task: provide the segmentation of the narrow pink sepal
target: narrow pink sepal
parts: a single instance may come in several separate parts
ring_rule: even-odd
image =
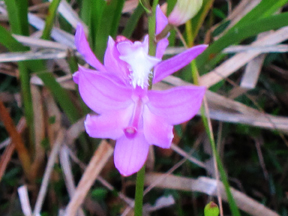
[[[99,71],[106,71],[105,67],[103,65],[96,57],[92,51],[90,47],[84,32],[83,26],[79,23],[77,26],[76,30],[75,39],[75,44],[78,51],[84,58],[86,62],[92,66]]]
[[[82,98],[86,105],[90,107],[95,113],[101,114],[107,111],[123,109],[128,107],[132,102],[133,104],[131,97],[133,89],[124,85],[120,85],[116,82],[114,82],[111,76],[107,76],[100,72],[79,66],[77,77],[78,81],[79,91]]]
[[[108,40],[107,47],[104,58],[104,64],[108,73],[111,73],[118,77],[122,80],[126,80],[128,79],[127,77],[129,73],[127,65],[127,63],[119,59],[119,55],[120,55],[116,47],[115,42],[112,38],[112,37],[109,36]]]
[[[156,51],[156,58],[162,59],[163,56],[167,47],[169,44],[169,40],[166,38],[161,39],[157,44]]]
[[[162,148],[170,148],[173,137],[174,137],[173,132],[173,126],[169,124],[167,124],[163,118],[159,116],[157,116],[152,113],[151,112],[148,107],[145,107],[143,115],[143,129],[145,137],[149,144],[152,144]]]
[[[196,115],[201,106],[202,102],[205,92],[206,88],[198,86],[184,86],[182,87],[176,87],[168,90],[162,91],[149,91],[148,93],[149,101],[147,105],[149,109],[153,114],[161,117],[169,124],[176,125],[184,122],[190,119]]]
[[[123,176],[128,176],[133,174],[137,172],[141,169],[145,162],[147,158],[149,150],[149,145],[147,141],[145,139],[143,132],[138,132],[136,136],[133,138],[127,138],[125,135],[119,138],[116,143],[114,154],[114,162],[115,166]]]
[[[166,76],[170,75],[175,72],[184,67],[188,64],[205,50],[208,46],[209,45],[199,45],[191,48],[173,57],[163,61],[154,67],[154,76],[153,83],[156,83],[160,81],[166,77]]]
[[[84,123],[86,131],[90,137],[99,138],[104,138],[117,139],[123,135],[124,135],[124,133],[123,129],[129,124],[129,120],[131,115],[131,113],[133,110],[133,106],[130,106],[130,107],[120,110],[108,112],[100,115],[90,115],[88,114]]]
[[[165,28],[168,23],[168,19],[164,14],[161,9],[159,5],[157,5],[156,12],[156,35],[160,33],[161,33],[161,31]]]

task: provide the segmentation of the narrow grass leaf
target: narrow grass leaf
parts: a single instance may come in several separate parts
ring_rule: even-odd
[[[5,0],[5,5],[6,3],[8,13],[9,21],[11,28],[12,32],[18,34],[25,35],[29,35],[29,30],[27,14],[28,10],[28,1],[26,0],[16,1],[18,0]]]
[[[120,18],[122,9],[124,4],[124,0],[111,0],[108,5],[107,1],[103,7],[102,15],[99,21],[101,23],[99,23],[95,38],[95,51],[96,55],[100,60],[103,59],[104,53],[106,49],[108,38],[109,35],[113,36],[117,36],[116,35],[118,28]]]
[[[230,30],[223,36],[207,48],[202,54],[198,56],[197,61],[197,65],[200,71],[208,70],[215,66],[210,64],[206,65],[209,60],[210,56],[216,55],[229,45],[236,44],[245,39],[249,37],[254,36],[262,32],[280,28],[287,25],[288,16],[288,12],[287,12],[261,19],[242,26],[238,28],[234,28],[233,30],[234,31]]]
[[[192,34],[194,37],[197,36],[199,30],[201,26],[202,26],[205,19],[207,15],[213,4],[214,0],[203,0],[203,4],[201,8],[195,17],[193,17],[191,21],[192,25]]]
[[[144,10],[141,4],[138,4],[138,5],[134,12],[131,16],[127,22],[127,24],[126,24],[124,29],[121,34],[126,37],[129,38],[130,38],[137,25],[140,18],[143,15],[144,11]]]
[[[58,7],[61,1],[62,0],[53,0],[49,7],[48,14],[47,19],[46,17],[45,25],[41,38],[44,39],[48,40],[50,37],[51,31],[53,27],[53,23],[55,18]]]
[[[238,27],[244,26],[248,24],[252,21],[260,20],[260,19],[269,17],[270,16],[275,13],[278,9],[285,5],[288,1],[288,0],[281,0],[275,1],[267,0],[263,0],[254,8],[240,20],[239,21],[239,22],[235,24],[235,26],[230,29],[236,28],[240,28]]]

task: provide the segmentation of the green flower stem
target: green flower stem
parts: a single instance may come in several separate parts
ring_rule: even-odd
[[[134,214],[136,216],[142,216],[143,202],[143,191],[144,187],[145,171],[145,165],[144,165],[137,174],[136,183],[135,201]]]
[[[202,120],[204,124],[206,132],[208,135],[214,158],[215,156],[216,165],[219,169],[220,175],[223,182],[224,186],[227,196],[229,205],[233,216],[240,216],[240,213],[238,209],[235,201],[230,190],[230,188],[224,168],[222,162],[216,149],[216,146],[213,134],[213,132],[211,124],[209,117],[209,113],[205,96],[204,97],[204,106],[201,107],[201,114]],[[193,81],[195,85],[199,85],[199,75],[197,67],[196,62],[194,59],[191,63],[191,69],[192,73]],[[188,44],[191,45],[193,44],[194,38],[192,34],[192,26],[191,22],[188,21],[186,24],[186,28]]]
[[[134,214],[136,216],[142,216],[143,202],[144,178],[145,180],[145,164],[137,174],[136,183],[135,199]],[[149,55],[151,56],[155,56],[156,52],[156,45],[157,45],[155,40],[156,22],[156,8],[158,4],[158,0],[154,0],[153,2],[152,9],[152,13],[148,13],[148,24],[149,44]],[[152,75],[149,79],[149,89],[153,88],[152,87],[152,83],[153,73]]]
[[[156,43],[155,39],[156,25],[156,8],[158,4],[158,0],[154,0],[153,3],[152,9],[152,13],[148,14],[148,25],[149,43],[149,55],[151,56],[155,56],[156,52]]]
[[[156,29],[156,8],[158,4],[158,0],[154,0],[153,2],[152,9],[152,13],[149,13],[148,16],[148,26],[149,44],[149,52],[148,52],[150,56],[155,56],[156,52],[156,46],[157,44],[155,39]],[[152,88],[153,72],[152,70],[152,73],[149,79],[149,89],[151,89]]]

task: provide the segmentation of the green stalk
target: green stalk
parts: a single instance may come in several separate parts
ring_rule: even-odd
[[[136,183],[135,200],[134,215],[137,216],[142,216],[143,202],[144,178],[145,180],[145,164],[137,174]],[[149,55],[151,56],[155,56],[156,52],[155,32],[156,30],[156,8],[158,4],[158,0],[154,0],[153,3],[152,7],[152,11],[148,14],[148,24],[149,44]],[[149,79],[149,89],[153,88],[152,87],[152,82],[153,74]]]
[[[215,142],[211,125],[210,120],[211,119],[207,118],[207,117],[209,113],[208,109],[206,105],[206,99],[204,95],[204,106],[201,107],[201,114],[202,120],[204,124],[206,132],[208,135],[212,150],[216,163],[216,165],[219,169],[221,178],[223,182],[226,193],[231,211],[234,216],[240,216],[240,213],[238,209],[235,201],[230,190],[230,187],[228,182],[226,173],[225,173],[223,165],[216,148]],[[199,85],[199,81],[198,79],[199,75],[197,67],[196,62],[194,59],[191,63],[191,68],[193,80],[194,85]],[[189,45],[193,45],[194,40],[194,36],[192,34],[192,26],[190,21],[189,20],[186,24],[187,39]]]
[[[158,4],[158,0],[154,0],[153,3],[152,10],[150,14],[148,14],[148,25],[149,43],[149,55],[151,56],[155,56],[156,52],[156,43],[155,39],[156,25],[156,8]],[[151,88],[151,85],[150,86]]]
[[[136,216],[142,216],[143,202],[143,191],[144,187],[145,171],[145,165],[144,165],[137,174],[136,183],[135,201],[134,214]]]

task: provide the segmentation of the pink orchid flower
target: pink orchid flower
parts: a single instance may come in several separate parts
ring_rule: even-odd
[[[162,148],[169,148],[173,138],[173,125],[177,125],[190,119],[197,113],[201,105],[205,91],[204,87],[191,86],[179,87],[163,91],[148,90],[149,82],[149,77],[154,69],[153,83],[157,83],[167,76],[173,73],[188,64],[196,57],[204,51],[207,46],[203,45],[196,46],[178,55],[167,60],[160,61],[169,42],[165,38],[158,43],[155,57],[148,56],[148,37],[146,36],[143,42],[137,41],[133,43],[129,40],[121,36],[114,41],[110,36],[104,58],[104,65],[96,58],[90,48],[81,25],[78,25],[76,32],[75,39],[76,46],[78,50],[89,64],[97,70],[92,70],[79,66],[78,70],[73,77],[74,81],[78,84],[80,94],[87,106],[99,115],[87,115],[85,122],[85,128],[89,136],[96,138],[106,138],[115,139],[116,143],[114,155],[114,162],[116,167],[122,175],[128,176],[140,170],[146,160],[149,150],[149,146],[153,144]],[[167,23],[167,18],[157,9],[157,21],[156,31],[159,32],[164,28]]]

